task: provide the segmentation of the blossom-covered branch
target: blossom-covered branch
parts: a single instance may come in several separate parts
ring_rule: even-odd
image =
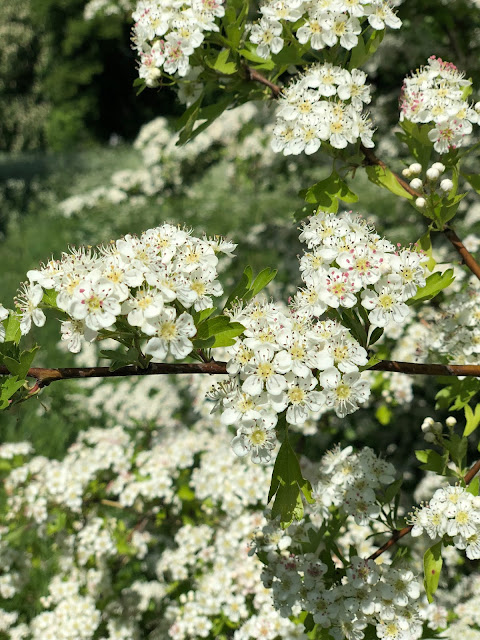
[[[107,367],[75,367],[53,368],[30,368],[26,376],[36,379],[38,388],[47,387],[50,383],[60,380],[154,375],[176,374],[227,374],[227,363],[212,360],[204,363],[150,363],[145,369],[135,365],[125,366],[112,371]],[[372,366],[370,370],[403,373],[410,375],[460,376],[480,377],[480,365],[458,365],[428,364],[383,360]],[[0,366],[0,375],[9,375],[9,370],[4,366]]]
[[[374,560],[388,550],[402,538],[410,533],[415,525],[411,524],[399,530],[394,531],[392,535],[386,543],[369,556],[368,560]],[[477,461],[466,474],[463,479],[466,485],[468,485],[480,470],[480,460]]]

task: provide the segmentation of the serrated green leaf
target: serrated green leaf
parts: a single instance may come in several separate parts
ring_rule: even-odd
[[[275,518],[279,515],[282,526],[287,527],[295,519],[301,519],[303,516],[303,504],[300,492],[304,495],[309,502],[312,502],[311,485],[302,475],[299,463],[296,455],[286,437],[278,453],[273,470],[271,484],[268,499],[269,503],[275,495],[275,500],[272,509],[272,517]]]
[[[24,378],[19,380],[17,376],[11,376],[4,380],[0,388],[0,409],[6,409],[10,404],[9,400],[19,389],[23,387],[26,381]]]
[[[196,326],[197,326],[202,322],[210,317],[217,309],[216,307],[212,307],[214,308],[210,308],[199,311],[191,310],[189,311],[192,316],[193,319]]]
[[[454,273],[453,269],[448,269],[441,274],[436,272],[427,277],[425,286],[418,289],[414,297],[410,298],[407,302],[408,306],[419,302],[424,302],[433,298],[444,289],[448,287],[454,280]]]
[[[293,215],[294,220],[298,222],[299,221],[311,216],[315,214],[318,208],[318,204],[311,203],[305,205],[294,212]]]
[[[448,453],[441,455],[437,452],[428,448],[427,450],[419,450],[415,451],[415,455],[418,460],[423,463],[420,467],[422,469],[432,471],[440,475],[445,475],[448,461]]]
[[[333,208],[338,211],[338,199],[350,203],[358,201],[358,196],[350,190],[347,184],[340,177],[337,172],[333,171],[329,177],[313,185],[309,188],[300,192],[300,195],[304,198],[307,203],[313,204],[317,204],[320,209],[326,211]]]
[[[205,60],[206,64],[211,68],[221,74],[227,75],[231,75],[237,72],[237,64],[233,61],[228,61],[231,53],[230,49],[223,49],[219,52],[214,52],[214,55],[211,57],[206,57]]]
[[[454,433],[448,439],[444,439],[444,445],[446,449],[457,466],[461,468],[463,465],[463,459],[465,458],[467,450],[468,442],[467,438],[458,435]]]
[[[480,390],[480,382],[479,378],[469,377],[462,380],[456,380],[452,383],[450,378],[445,380],[449,383],[436,394],[436,408],[443,409],[448,409],[451,411],[457,411],[463,409]]]
[[[15,314],[10,313],[4,324],[6,333],[5,334],[5,342],[12,342],[18,345],[20,341],[21,337],[20,324],[20,318]]]
[[[57,292],[53,289],[47,289],[49,290],[44,290],[44,293],[42,299],[42,303],[48,307],[57,308],[56,299],[57,301]]]
[[[468,403],[464,408],[466,423],[465,428],[463,434],[464,437],[467,437],[476,430],[480,423],[480,404],[477,404],[474,412]]]
[[[471,482],[467,485],[466,490],[470,493],[475,496],[479,495],[480,482],[480,478],[476,475]]]
[[[433,595],[436,591],[438,587],[443,561],[441,554],[442,545],[442,541],[440,541],[428,549],[425,553],[423,561],[424,569],[424,584],[427,597],[429,603],[433,602]]]
[[[270,59],[266,59],[259,56],[255,51],[244,48],[239,51],[240,55],[251,62],[255,63],[254,68],[258,69],[271,70],[275,69],[275,63]]]
[[[387,167],[383,167],[376,165],[368,165],[366,170],[369,180],[375,184],[384,188],[401,197],[411,200],[413,199],[412,195],[409,193],[400,185],[395,176]]]

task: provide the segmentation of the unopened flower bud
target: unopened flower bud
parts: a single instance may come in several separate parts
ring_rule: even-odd
[[[445,179],[440,182],[440,189],[445,192],[449,192],[453,187],[453,183],[452,180],[448,179]]]
[[[441,434],[443,430],[443,426],[441,422],[434,422],[432,426],[431,431],[436,434]]]
[[[424,434],[425,434],[431,431],[431,424],[428,422],[426,421],[425,420],[421,426],[421,429]]]
[[[426,442],[431,443],[435,442],[436,438],[435,434],[434,433],[429,431],[430,432],[428,432],[424,434],[424,438]]]
[[[415,178],[411,180],[410,185],[413,189],[421,189],[423,186],[422,180],[418,178]]]
[[[407,168],[409,169],[411,174],[413,175],[417,175],[421,173],[422,169],[422,167],[420,163],[413,163]]]
[[[402,175],[406,178],[410,178],[412,174],[409,168],[404,168],[402,171]]]
[[[426,204],[426,202],[425,198],[420,197],[416,199],[415,203],[418,208],[424,208]]]
[[[440,173],[436,168],[432,167],[426,171],[426,175],[428,179],[434,181],[438,179],[440,175]]]
[[[474,107],[475,111],[478,111],[476,112],[480,113],[480,102],[477,102]]]
[[[449,416],[446,420],[445,422],[448,427],[454,427],[457,423],[457,421],[455,417],[453,416]]]
[[[440,173],[443,173],[445,170],[445,166],[441,163],[439,162],[435,162],[432,166],[431,168],[434,169]]]

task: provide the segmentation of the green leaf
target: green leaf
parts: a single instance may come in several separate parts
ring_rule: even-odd
[[[391,484],[385,489],[384,494],[382,500],[383,504],[387,504],[391,502],[399,492],[401,488],[403,482],[403,478],[399,478]]]
[[[396,134],[399,139],[407,145],[411,154],[415,159],[418,162],[425,168],[429,163],[433,148],[433,143],[429,140],[428,135],[429,131],[432,129],[432,125],[427,124],[419,125],[404,119],[400,124],[404,132]]]
[[[15,313],[11,313],[6,320],[4,324],[6,332],[5,337],[5,342],[14,342],[17,346],[19,343],[21,338],[20,323],[20,318]]]
[[[441,455],[437,452],[428,448],[427,450],[419,450],[415,451],[415,456],[419,461],[425,463],[420,466],[420,469],[432,471],[440,475],[445,475],[448,461],[448,453]]]
[[[275,67],[275,63],[270,59],[265,59],[259,56],[255,51],[244,48],[239,51],[240,55],[251,62],[255,63],[254,68],[256,69],[273,70]],[[254,48],[256,49],[256,45]]]
[[[305,205],[294,212],[293,215],[294,220],[298,222],[299,221],[305,219],[303,218],[309,217],[315,214],[319,206],[313,203]]]
[[[57,301],[57,292],[53,289],[47,289],[49,290],[44,290],[44,294],[42,298],[42,303],[48,307],[57,308],[56,299]]]
[[[478,174],[463,174],[462,172],[463,177],[467,180],[476,192],[480,194],[480,175]]]
[[[449,439],[444,439],[443,442],[446,449],[449,452],[452,459],[458,467],[463,468],[463,461],[466,455],[467,450],[468,442],[467,438],[458,435],[454,433],[450,437]]]
[[[442,545],[442,541],[440,541],[428,549],[425,553],[423,561],[424,569],[424,584],[427,597],[429,603],[433,602],[433,595],[436,591],[438,587],[443,561],[441,554]]]
[[[409,193],[400,185],[395,176],[387,167],[383,167],[376,165],[371,165],[366,167],[366,170],[369,180],[375,184],[390,191],[396,195],[411,200],[413,199],[412,195]]]
[[[212,104],[195,112],[193,116],[195,120],[190,119],[181,132],[178,140],[177,145],[183,145],[188,141],[193,139],[203,131],[227,109],[232,105],[232,96],[228,96]],[[202,123],[194,128],[196,120],[200,120],[199,119],[204,121]]]
[[[226,75],[231,75],[235,73],[238,69],[236,63],[232,61],[228,61],[231,53],[230,49],[222,49],[217,55],[216,51],[212,57],[206,57],[205,61],[208,66],[213,69],[219,73]]]
[[[275,500],[272,509],[272,518],[280,517],[280,521],[283,527],[287,527],[294,519],[298,520],[303,517],[303,504],[301,494],[302,492],[308,502],[313,502],[311,485],[302,475],[299,463],[297,457],[290,444],[287,437],[285,437],[277,456],[273,471],[270,489],[268,499],[269,503],[275,495]]]
[[[212,307],[214,308],[205,309],[198,312],[192,309],[189,312],[193,319],[196,326],[197,326],[203,321],[210,317],[216,310],[216,307]]]
[[[274,279],[277,273],[277,270],[266,268],[258,274],[251,286],[245,299],[249,300],[254,297]]]
[[[480,423],[480,404],[477,404],[474,412],[468,403],[464,408],[466,423],[465,428],[463,434],[464,437],[468,437],[474,431],[475,431]]]
[[[445,224],[453,218],[457,212],[460,201],[468,194],[466,193],[456,195],[443,203],[438,214],[439,219],[441,223]]]
[[[424,302],[433,298],[444,289],[448,287],[454,280],[454,273],[453,269],[449,269],[441,274],[436,272],[427,277],[425,286],[418,289],[414,297],[410,298],[407,302],[408,306],[419,302]]]
[[[436,262],[433,257],[433,251],[431,241],[430,231],[428,231],[423,235],[421,236],[417,243],[429,258],[429,260],[426,265],[429,271],[431,272],[435,266]]]
[[[20,355],[18,360],[5,356],[3,359],[4,364],[12,374],[16,376],[20,379],[25,379],[33,361],[36,353],[39,350],[40,346],[34,346],[31,350],[23,351]]]
[[[245,331],[245,327],[237,322],[231,322],[229,317],[225,316],[214,316],[216,317],[207,319],[200,323],[197,328],[197,333],[193,342],[197,348],[214,348],[235,345],[235,338],[240,335]]]
[[[0,388],[0,409],[6,409],[10,404],[9,399],[26,383],[25,379],[18,380],[17,376],[11,376],[6,379],[2,384]]]
[[[471,494],[475,496],[479,496],[480,480],[479,476],[475,476],[471,482],[467,485],[466,490]]]
[[[365,43],[363,40],[362,36],[359,36],[357,44],[352,51],[350,61],[348,67],[350,71],[355,68],[360,68],[378,49],[385,35],[385,29],[380,31],[374,31]]]
[[[469,377],[462,380],[456,380],[453,382],[448,378],[444,379],[447,383],[445,387],[438,392],[436,396],[436,408],[443,409],[448,409],[451,411],[457,411],[463,409],[480,390],[480,382],[479,378]]]
[[[235,286],[228,298],[224,308],[226,309],[231,307],[231,304],[237,299],[241,300],[243,297],[249,290],[251,286],[253,275],[253,271],[251,267],[247,266],[244,271],[240,280]]]
[[[315,184],[309,188],[300,192],[300,195],[304,198],[307,203],[314,204],[318,204],[321,210],[336,212],[338,209],[338,199],[350,203],[358,201],[358,196],[350,190],[348,186],[334,170],[329,177]]]

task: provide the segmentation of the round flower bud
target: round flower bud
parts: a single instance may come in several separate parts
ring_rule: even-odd
[[[422,170],[422,167],[420,163],[413,163],[407,168],[409,169],[411,174],[416,175],[420,174]]]
[[[445,179],[440,182],[440,189],[445,192],[449,192],[453,187],[453,183],[452,180],[448,179]]]
[[[443,429],[443,426],[441,422],[434,422],[432,426],[431,431],[435,433],[436,434],[441,434]]]
[[[421,189],[423,186],[422,180],[418,178],[415,178],[410,181],[410,186],[414,189]]]
[[[431,443],[435,442],[436,438],[435,434],[434,433],[429,431],[430,432],[425,433],[424,436],[425,441]]]
[[[424,421],[421,426],[421,429],[424,434],[425,434],[431,431],[431,423],[426,421]]]
[[[404,168],[402,171],[402,175],[406,178],[410,178],[412,174],[409,168]]]
[[[454,427],[457,423],[457,421],[455,417],[453,416],[449,416],[446,420],[445,422],[448,427]]]
[[[478,111],[476,112],[480,113],[480,102],[477,102],[474,107],[475,111]]]
[[[420,197],[416,199],[415,203],[418,208],[424,208],[426,204],[426,202],[425,198]]]
[[[426,171],[426,175],[429,180],[435,181],[439,178],[440,174],[440,172],[436,169],[433,166]]]
[[[435,162],[432,166],[431,168],[434,169],[440,173],[443,173],[445,170],[445,166],[441,163],[439,162]]]

